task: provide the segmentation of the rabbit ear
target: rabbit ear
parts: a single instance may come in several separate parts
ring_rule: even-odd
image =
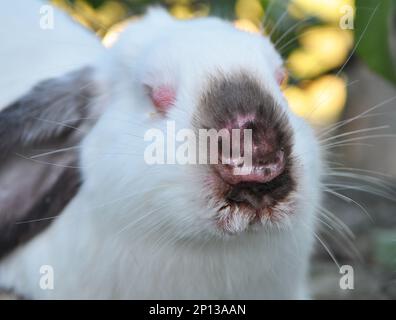
[[[30,239],[49,225],[62,211],[77,192],[81,183],[79,165],[79,144],[95,122],[101,107],[98,99],[98,85],[94,79],[94,71],[88,67],[60,77],[41,82],[25,95],[7,107],[0,111],[0,258],[22,243]]]

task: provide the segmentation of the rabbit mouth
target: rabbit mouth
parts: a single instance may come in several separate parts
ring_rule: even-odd
[[[286,171],[272,181],[262,183],[258,182],[241,182],[235,185],[229,187],[229,189],[224,198],[227,203],[232,206],[236,206],[243,211],[243,210],[254,211],[259,214],[265,209],[269,209],[274,206],[280,201],[287,197],[287,195],[293,190],[293,182],[290,176]]]
[[[216,226],[221,232],[233,234],[252,228],[276,222],[280,220],[286,215],[292,214],[294,206],[292,199],[292,195],[296,188],[296,184],[289,168],[286,168],[284,172],[274,179],[268,182],[242,182],[235,184],[230,184],[225,181],[216,173],[211,175],[211,182],[210,186],[214,192],[210,197],[215,200],[216,213],[215,218]]]

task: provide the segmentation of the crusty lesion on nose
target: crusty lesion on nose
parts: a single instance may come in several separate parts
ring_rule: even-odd
[[[227,129],[230,133],[231,151],[229,158],[225,159],[219,148],[219,163],[211,165],[211,170],[218,178],[219,184],[223,185],[223,197],[232,203],[246,203],[255,208],[270,205],[288,195],[295,185],[292,175],[293,162],[291,157],[292,147],[292,129],[283,110],[276,102],[272,95],[252,76],[245,72],[239,72],[228,76],[220,75],[212,77],[202,95],[197,111],[198,115],[194,124],[199,128],[213,128],[217,130]],[[236,156],[232,152],[234,136],[231,134],[232,130],[239,130],[240,134],[238,146],[240,152],[235,152]],[[247,150],[245,142],[245,130],[251,130],[251,146]],[[251,161],[247,163],[245,156],[250,153]]]

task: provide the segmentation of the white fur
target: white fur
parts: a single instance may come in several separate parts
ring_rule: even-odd
[[[281,59],[267,39],[236,30],[229,24],[214,18],[207,18],[186,22],[175,21],[161,11],[153,10],[143,20],[130,26],[123,34],[120,41],[113,49],[114,65],[107,67],[111,104],[83,143],[82,162],[84,185],[59,218],[45,231],[0,264],[0,286],[13,288],[18,293],[34,298],[116,298],[120,299],[161,298],[201,299],[224,298],[246,299],[253,298],[308,298],[306,278],[313,239],[315,207],[320,199],[320,178],[321,163],[317,143],[312,131],[305,123],[290,112],[274,77],[275,69],[281,65]],[[261,82],[287,114],[294,133],[293,155],[297,162],[298,188],[287,203],[280,204],[279,211],[290,211],[293,202],[293,211],[286,214],[278,221],[268,221],[258,230],[244,230],[244,221],[233,220],[236,235],[225,236],[218,232],[211,220],[215,213],[202,182],[204,171],[194,167],[177,165],[147,166],[142,156],[145,145],[143,137],[145,131],[153,127],[164,128],[165,122],[161,118],[153,119],[150,115],[154,108],[142,87],[143,82],[154,86],[166,82],[177,87],[177,102],[167,115],[182,128],[189,127],[192,114],[209,75],[219,70],[227,74],[240,69],[246,70]],[[55,290],[43,290],[39,288],[40,265],[52,265],[55,273]]]
[[[67,72],[81,67],[91,62],[93,56],[100,54],[105,51],[98,38],[92,33],[76,23],[65,13],[51,6],[46,1],[32,0],[1,0],[0,21],[1,25],[0,32],[1,45],[0,50],[0,92],[0,110],[29,90],[36,83],[48,78],[60,76]],[[53,29],[43,29],[42,25],[47,21],[45,16],[50,8],[53,8]]]

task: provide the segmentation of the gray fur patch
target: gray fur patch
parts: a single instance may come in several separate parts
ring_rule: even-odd
[[[98,95],[98,87],[94,80],[93,70],[89,68],[84,68],[61,77],[44,81],[35,86],[32,90],[0,112],[0,259],[47,227],[61,212],[78,191],[81,183],[78,154],[78,145],[96,121],[97,115],[100,111],[95,109],[98,105],[95,100]],[[31,157],[38,154],[41,156]]]
[[[35,86],[30,92],[4,109],[0,114],[0,154],[2,157],[6,156],[11,152],[22,146],[29,146],[54,141],[55,138],[66,136],[74,131],[89,114],[88,106],[96,94],[92,76],[93,71],[89,67],[84,69],[76,71],[59,78],[44,81]]]

